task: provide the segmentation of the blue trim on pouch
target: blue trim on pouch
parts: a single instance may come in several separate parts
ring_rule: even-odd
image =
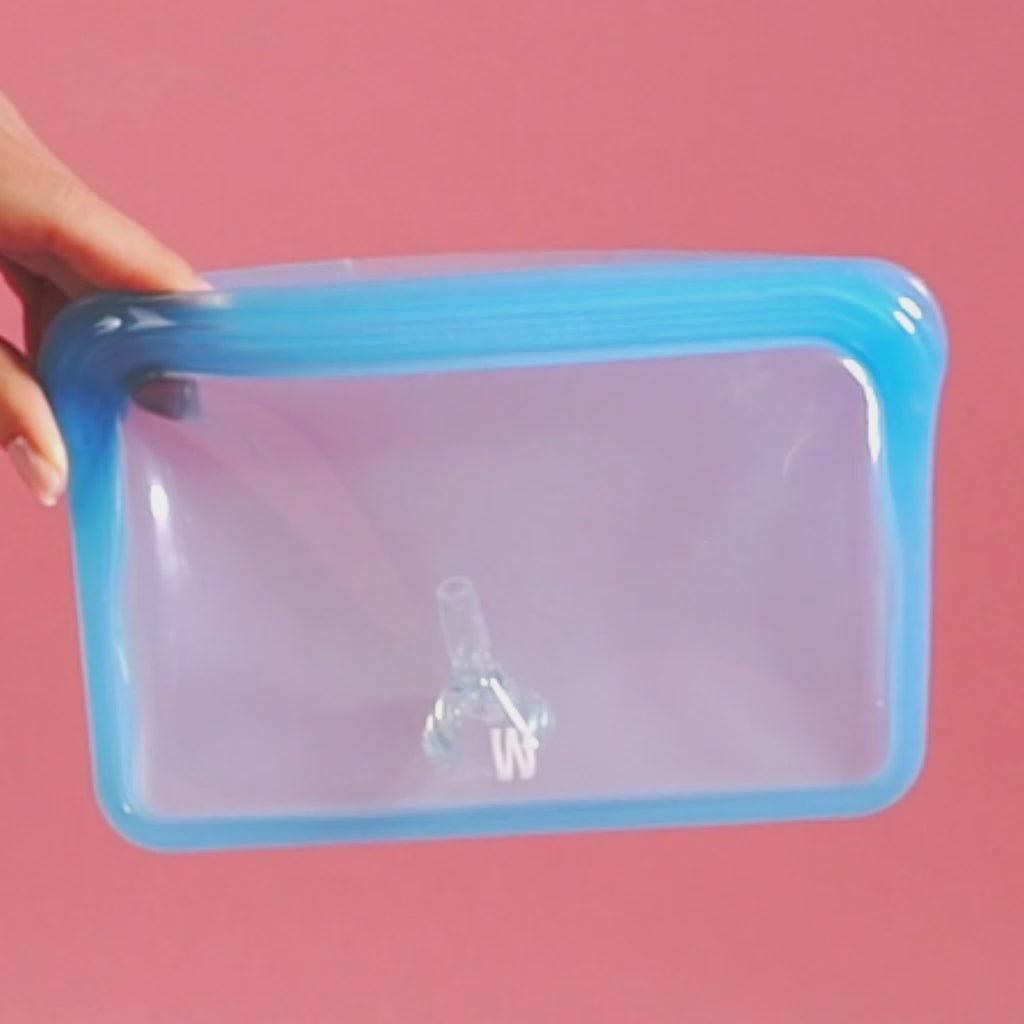
[[[180,295],[101,294],[73,303],[54,322],[40,356],[40,371],[68,445],[71,468],[69,499],[96,788],[105,813],[121,834],[149,848],[186,850],[332,842],[614,829],[839,817],[876,811],[898,799],[913,783],[924,760],[929,649],[932,474],[935,426],[946,363],[945,331],[939,310],[920,281],[897,266],[868,259],[650,255],[642,259],[562,265],[452,270],[431,273],[302,282]],[[782,347],[825,343],[858,363],[878,396],[883,435],[879,480],[895,582],[890,661],[890,757],[879,775],[866,782],[833,788],[393,812],[386,815],[301,816],[273,818],[159,819],[138,808],[131,791],[131,754],[125,702],[131,688],[119,655],[117,600],[121,539],[118,429],[127,396],[150,374],[210,374],[244,376],[339,376],[567,363]]]

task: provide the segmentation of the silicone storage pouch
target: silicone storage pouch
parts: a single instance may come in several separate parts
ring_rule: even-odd
[[[597,256],[521,262],[405,262],[316,265],[216,276],[212,294],[145,297],[107,294],[76,303],[52,327],[41,366],[71,452],[70,504],[96,778],[102,805],[120,831],[147,846],[176,849],[803,818],[869,812],[899,797],[920,768],[925,738],[932,440],[946,350],[940,316],[919,281],[890,265],[867,261]]]

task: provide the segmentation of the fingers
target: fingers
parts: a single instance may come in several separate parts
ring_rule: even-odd
[[[56,422],[42,389],[33,376],[26,359],[9,343],[0,338],[0,444],[7,452],[14,467],[35,496],[45,505],[54,505],[65,490],[67,473],[67,456]]]
[[[100,198],[59,161],[34,135],[9,100],[0,93],[0,258],[0,276],[9,282],[25,304],[26,334],[30,353],[53,317],[66,302],[96,289],[138,291],[179,291],[206,288],[185,260],[133,220]],[[67,455],[52,412],[26,358],[4,339],[0,339],[0,445],[8,451],[13,464],[37,497],[46,504],[55,504],[67,484]]]

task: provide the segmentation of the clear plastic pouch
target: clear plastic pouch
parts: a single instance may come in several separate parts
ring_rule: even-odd
[[[582,255],[315,264],[212,275],[213,293],[166,296],[99,295],[73,304],[52,327],[40,364],[71,453],[70,508],[97,793],[119,831],[148,847],[181,849],[792,819],[865,813],[893,802],[912,782],[923,758],[926,720],[932,446],[946,348],[940,315],[921,283],[900,269],[873,260]]]

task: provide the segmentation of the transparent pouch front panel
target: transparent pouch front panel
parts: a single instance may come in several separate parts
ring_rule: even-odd
[[[167,820],[393,814],[434,809],[732,794],[853,786],[880,773],[890,752],[889,623],[899,581],[891,564],[878,402],[863,367],[829,345],[807,342],[764,349],[555,365],[331,377],[198,377],[181,382],[191,396],[183,416],[167,417],[130,402],[120,428],[120,495],[124,520],[117,576],[124,786],[138,812]]]

